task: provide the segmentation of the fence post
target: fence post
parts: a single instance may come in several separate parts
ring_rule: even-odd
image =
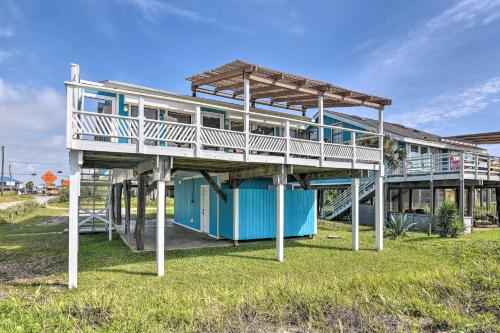
[[[285,129],[286,147],[285,164],[287,164],[289,163],[290,151],[290,124],[289,120],[286,120],[285,125]]]
[[[200,106],[196,106],[195,122],[196,126],[195,129],[195,154],[198,158],[201,154],[201,148],[202,150],[201,143],[201,125],[202,121],[201,116],[201,108]]]
[[[145,124],[144,115],[144,98],[145,97],[141,96],[139,97],[138,114],[139,125],[138,134],[138,147],[139,153],[144,153],[144,128]]]
[[[352,148],[352,168],[354,168],[357,159],[356,142],[356,132],[352,131],[351,134],[352,143],[351,141]]]

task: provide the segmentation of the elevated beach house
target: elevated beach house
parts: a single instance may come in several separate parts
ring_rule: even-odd
[[[479,223],[486,218],[498,221],[500,205],[500,158],[489,155],[487,151],[475,144],[455,138],[447,138],[398,124],[384,122],[384,135],[393,142],[392,150],[399,150],[403,158],[395,166],[387,167],[384,179],[386,196],[385,209],[386,218],[391,213],[406,213],[422,228],[436,228],[435,215],[439,206],[445,201],[455,202],[469,232],[475,222]],[[322,216],[329,219],[340,219],[350,213],[351,205],[351,179],[335,179],[314,182],[311,187],[319,190],[341,188],[343,192],[327,203],[320,199],[319,209]],[[327,110],[323,116],[323,122],[338,128],[348,128],[366,131],[375,131],[378,127],[378,120]],[[360,180],[360,199],[365,203],[371,203],[374,193],[374,183],[373,174]],[[352,141],[350,133],[336,129],[325,129],[325,142],[340,144],[346,144]],[[362,219],[370,224],[370,218]]]
[[[290,74],[240,61],[236,61],[190,77],[192,95],[183,95],[121,82],[109,81],[94,82],[81,79],[78,65],[71,65],[71,80],[65,83],[67,95],[67,145],[70,155],[69,287],[77,287],[77,273],[79,225],[91,219],[105,222],[110,233],[115,224],[124,223],[127,236],[135,239],[136,249],[144,248],[145,202],[146,195],[155,188],[157,209],[156,236],[157,274],[164,275],[165,193],[173,188],[175,223],[215,238],[223,238],[236,242],[244,240],[276,239],[276,260],[284,260],[284,237],[315,235],[316,231],[317,194],[309,186],[313,181],[336,178],[360,178],[370,174],[374,183],[376,249],[383,250],[383,109],[391,100],[339,87],[330,83]],[[322,122],[326,108],[371,107],[378,116],[374,131]],[[99,170],[90,174],[93,180],[102,180],[100,185],[108,188],[107,207],[98,213],[79,206],[85,194],[80,189],[88,180],[86,170]],[[353,249],[358,250],[358,195],[355,190],[352,196]],[[130,186],[137,184],[137,219],[134,232],[130,230]],[[326,132],[341,133],[353,139],[340,142],[325,140]],[[125,218],[122,223],[121,196],[125,194]],[[79,218],[79,210],[89,213],[84,219]],[[319,121],[312,119],[313,112],[320,114]],[[202,99],[201,94],[214,97]],[[296,181],[301,186],[291,186]]]

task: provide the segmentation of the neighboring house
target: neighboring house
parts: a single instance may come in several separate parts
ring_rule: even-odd
[[[498,189],[500,185],[500,158],[489,156],[486,150],[474,144],[447,138],[398,124],[384,122],[384,135],[397,141],[397,146],[406,152],[406,157],[394,171],[386,167],[385,185],[386,189],[386,212],[404,212],[415,215],[424,227],[444,201],[455,201],[463,216],[479,219],[486,214],[498,215]],[[342,128],[351,128],[374,132],[378,126],[378,121],[363,117],[325,110],[323,122],[336,125]],[[344,203],[349,196],[349,190],[321,209],[323,216],[333,219],[340,218],[349,212],[350,206]],[[350,134],[340,130],[324,132],[326,142],[345,144],[353,141]],[[362,195],[362,200],[369,201],[372,197],[371,178],[361,179],[361,185],[368,188]],[[333,187],[350,185],[350,179],[337,180]],[[427,220],[421,216],[428,216]]]
[[[1,187],[5,190],[17,190],[22,183],[22,182],[10,177],[6,176],[0,176],[0,187]]]

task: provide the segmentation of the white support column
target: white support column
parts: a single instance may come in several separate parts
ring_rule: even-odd
[[[322,93],[318,96],[318,114],[319,120],[318,122],[320,126],[319,127],[319,131],[318,136],[320,143],[320,167],[323,166],[324,158],[324,129],[322,125],[324,124],[324,97]]]
[[[380,107],[378,120],[379,126],[378,131],[379,135],[380,162],[378,171],[375,171],[375,222],[376,244],[376,248],[379,252],[383,250],[383,246],[384,220],[384,178],[385,174],[384,165],[384,148],[383,150],[384,142],[384,109]]]
[[[359,250],[359,190],[360,182],[359,178],[353,178],[352,181],[352,187],[351,185],[352,195],[351,199],[352,201],[351,217],[352,223],[352,248],[355,252]]]
[[[164,251],[165,253],[165,189],[166,181],[170,181],[170,174],[172,167],[172,157],[161,157],[157,156],[157,165],[154,171],[153,180],[157,182],[157,215],[156,238],[156,252],[157,274],[159,276],[164,276],[165,272]]]
[[[144,111],[144,98],[145,97],[141,96],[139,97],[138,114],[139,125],[138,132],[138,149],[139,153],[143,153],[144,151],[144,140],[145,142],[144,135],[144,128],[145,124]]]
[[[69,205],[69,218],[68,237],[69,241],[68,246],[68,285],[69,289],[77,287],[78,259],[78,240],[79,242],[78,225],[79,198],[80,192],[80,180],[82,160],[82,151],[70,150],[69,162],[70,166],[70,182]]]
[[[288,163],[290,154],[290,124],[289,120],[286,120],[285,123],[285,132],[286,146],[285,163],[289,164]]]
[[[195,137],[195,153],[197,157],[200,157],[202,148],[201,143],[201,126],[202,122],[201,115],[201,108],[200,106],[196,106],[195,121],[196,128]]]
[[[113,196],[111,195],[111,191],[113,191],[113,188],[111,184],[109,187],[110,196],[109,194],[108,199],[108,241],[112,241],[112,233],[113,223],[112,218],[113,216],[112,211],[114,208],[113,204],[114,204],[111,199]]]
[[[244,74],[244,112],[245,110],[244,118],[244,122],[245,144],[245,160],[248,160],[249,152],[249,145],[250,123],[250,81],[247,74]]]
[[[276,186],[276,260],[280,262],[284,261],[284,215],[285,211],[284,202],[284,189],[286,184],[287,178],[287,171],[285,165],[278,166],[277,174],[274,178],[274,183]]]
[[[383,250],[383,238],[384,226],[383,205],[384,201],[383,184],[383,178],[380,171],[375,171],[375,224],[376,244],[376,248],[379,252]]]
[[[73,133],[72,118],[73,111],[77,108],[78,104],[78,89],[73,87],[67,87],[66,91],[67,97],[67,119],[66,132],[66,148],[71,148],[72,136]],[[70,64],[71,72],[70,77],[70,81],[74,82],[76,83],[80,81],[80,72],[79,65],[75,64]]]

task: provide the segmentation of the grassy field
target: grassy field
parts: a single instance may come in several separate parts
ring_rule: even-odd
[[[233,247],[172,251],[166,253],[166,277],[155,277],[155,253],[134,254],[115,236],[111,243],[104,234],[80,236],[79,288],[71,291],[66,288],[67,234],[36,234],[36,232],[64,230],[65,224],[41,225],[41,219],[58,217],[62,210],[38,210],[36,215],[14,225],[0,225],[0,332],[77,331],[111,331],[126,332],[149,331],[270,331],[285,329],[292,331],[440,331],[500,331],[500,230],[480,232],[457,239],[443,239],[416,234],[403,239],[385,239],[385,252],[374,251],[374,231],[368,228],[361,228],[361,252],[351,252],[349,226],[338,223],[320,223],[316,239],[294,239],[285,241],[285,263],[274,262],[274,242],[269,241],[246,243]],[[338,235],[341,239],[330,239],[329,235]],[[31,235],[18,236],[20,231]]]
[[[30,200],[34,199],[35,198],[31,195],[25,195],[27,194],[21,195],[17,195],[15,192],[11,191],[5,191],[3,195],[1,196],[0,197],[0,203],[15,202],[19,201]]]

